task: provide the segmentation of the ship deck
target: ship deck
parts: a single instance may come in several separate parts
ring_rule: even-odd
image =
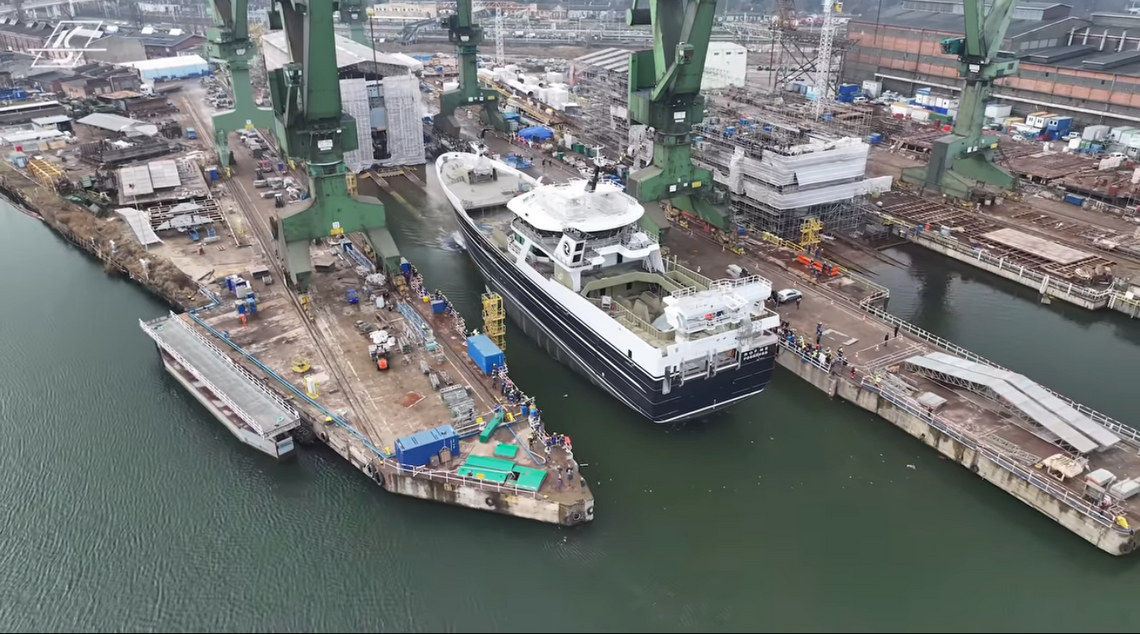
[[[708,271],[723,270],[730,264],[741,264],[773,281],[774,290],[792,288],[803,292],[803,302],[776,307],[777,312],[797,334],[814,343],[817,324],[822,326],[821,346],[835,351],[842,347],[851,365],[838,371],[841,380],[878,386],[908,394],[920,411],[926,411],[929,403],[943,423],[1015,463],[1044,474],[1040,462],[1057,454],[1071,455],[1071,446],[1051,430],[1038,424],[1034,417],[968,387],[966,383],[946,376],[939,381],[909,365],[906,360],[955,348],[960,359],[982,360],[977,356],[903,322],[896,337],[893,323],[870,316],[856,305],[876,291],[872,286],[843,275],[818,285],[808,282],[790,253],[773,248],[742,257],[725,251],[711,241],[675,229],[668,239],[674,254]],[[1122,439],[1113,447],[1087,454],[1088,466],[1080,476],[1065,479],[1047,478],[1060,492],[1081,499],[1085,493],[1084,475],[1103,468],[1120,480],[1140,478],[1140,434],[1097,412],[1061,397],[1062,401]],[[1118,501],[1109,511],[1126,513],[1133,525],[1140,521],[1140,496]],[[1044,419],[1052,412],[1036,412],[1037,418]],[[850,377],[851,367],[856,368],[856,377]],[[939,398],[925,397],[926,392]]]
[[[473,184],[462,180],[449,181],[446,176],[447,163],[445,164],[440,175],[441,185],[445,186],[459,198],[465,210],[469,213],[484,209],[490,209],[502,206],[519,194],[521,188],[526,182],[525,177],[499,170],[497,180]]]

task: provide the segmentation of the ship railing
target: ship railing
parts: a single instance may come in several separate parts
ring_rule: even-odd
[[[491,482],[484,479],[463,476],[449,471],[401,464],[396,461],[392,461],[396,468],[414,478],[425,479],[452,485],[478,489],[484,491],[491,491],[529,497],[537,499],[543,496],[537,491],[522,488],[512,484]]]
[[[188,372],[194,379],[202,384],[210,393],[227,407],[230,411],[247,425],[252,430],[263,437],[267,437],[264,431],[256,420],[239,406],[223,391],[207,378],[158,334],[151,324],[140,319],[139,324],[146,334],[164,351],[172,357],[177,364]],[[179,321],[177,317],[171,317],[163,325],[169,324],[170,321]]]
[[[695,286],[701,289],[706,289],[711,287],[713,283],[711,279],[678,263],[676,257],[665,259],[665,272],[674,274],[673,279],[680,282],[685,286]]]
[[[1129,534],[1133,531],[1116,524],[1116,518],[1088,502],[1079,495],[1058,483],[1050,477],[1020,464],[1015,459],[977,440],[970,434],[945,418],[920,406],[909,397],[884,384],[875,385],[869,376],[864,376],[860,385],[861,389],[875,392],[894,405],[925,422],[935,429],[986,458],[1004,470],[1055,498],[1101,525],[1120,533]]]
[[[674,331],[661,331],[637,315],[614,299],[607,306],[603,306],[601,298],[586,298],[592,303],[628,329],[650,343],[656,345],[673,343],[677,339]]]

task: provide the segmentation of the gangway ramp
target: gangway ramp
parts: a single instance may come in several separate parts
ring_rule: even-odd
[[[220,400],[253,432],[267,440],[299,426],[299,415],[297,410],[251,375],[182,319],[172,315],[140,324],[141,328],[164,350]]]
[[[1104,450],[1116,445],[1122,439],[1111,431],[1082,414],[1039,384],[1020,374],[997,368],[988,365],[969,362],[941,352],[936,352],[926,356],[946,363],[967,364],[976,371],[1005,381],[1031,398],[1054,415],[1066,422],[1083,435],[1097,443]]]
[[[1027,421],[1046,430],[1062,443],[1078,453],[1085,454],[1100,450],[1101,446],[1009,382],[1005,377],[994,376],[993,372],[1002,372],[993,368],[941,353],[932,353],[927,355],[910,357],[906,362],[908,369],[922,375],[941,382],[960,386],[986,397],[1003,403],[1025,417]]]

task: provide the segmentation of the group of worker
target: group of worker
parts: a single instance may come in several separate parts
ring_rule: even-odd
[[[849,362],[841,346],[833,352],[831,348],[822,346],[823,327],[821,323],[817,323],[814,343],[808,338],[796,332],[786,320],[780,324],[777,334],[786,346],[795,351],[806,361],[812,361],[823,367],[828,369],[830,373],[837,374],[848,371]],[[850,365],[850,376],[853,380],[856,376],[856,366]]]

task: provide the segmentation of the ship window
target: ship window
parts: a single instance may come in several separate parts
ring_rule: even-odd
[[[623,261],[623,256],[621,253],[617,253],[619,254],[616,254],[616,263],[620,265]]]
[[[628,358],[632,359],[632,352],[630,349],[627,353]]]
[[[631,282],[626,284],[626,290],[632,290],[633,286],[633,283]]]

